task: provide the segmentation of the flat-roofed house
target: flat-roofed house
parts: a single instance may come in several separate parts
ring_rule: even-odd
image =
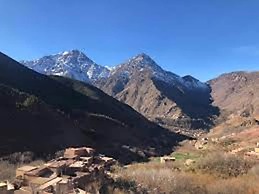
[[[160,157],[160,163],[166,163],[175,161],[177,159],[175,157],[167,156],[163,156],[165,157]]]
[[[75,161],[69,160],[55,160],[51,161],[44,165],[46,166],[54,172],[59,176],[65,173],[66,170],[69,165],[70,164],[74,162]]]
[[[62,178],[60,177],[56,177],[56,178],[49,180],[49,181],[42,184],[34,190],[36,190],[36,192],[42,192],[42,191],[50,193],[54,193],[54,192],[56,189],[57,184],[62,181]]]
[[[106,169],[108,169],[117,162],[115,161],[117,160],[112,159],[114,158],[103,156],[96,156],[94,159],[96,164],[100,165]]]
[[[24,174],[33,170],[37,169],[37,167],[31,166],[24,166],[20,167],[16,169],[16,177],[21,177],[19,178],[24,179]]]
[[[94,149],[92,148],[85,147],[82,147],[78,148],[69,148],[65,150],[64,154],[64,158],[73,159],[75,159],[81,157],[88,157],[93,156],[94,152]]]
[[[50,178],[56,177],[56,172],[55,174],[52,170],[45,166],[44,166],[37,168],[28,172],[24,173],[24,183],[22,184],[26,185],[30,185],[28,184],[30,183],[37,178],[46,178],[46,181],[49,177]]]
[[[37,188],[53,179],[54,178],[39,177],[37,177],[31,180],[30,181],[28,184],[28,185],[31,189],[32,193],[37,193],[36,190],[37,192]]]

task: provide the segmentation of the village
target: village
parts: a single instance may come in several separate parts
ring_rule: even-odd
[[[102,155],[96,153],[94,149],[87,147],[80,147],[78,148],[67,148],[62,156],[49,161],[39,166],[22,166],[16,169],[16,177],[14,182],[5,181],[0,183],[0,194],[27,194],[31,193],[36,194],[48,194],[52,193],[57,194],[81,194],[104,193],[106,187],[113,184],[115,179],[116,179],[111,167],[117,163],[113,158]],[[175,153],[167,156],[161,156],[159,161],[165,168],[178,161],[182,161],[182,166],[176,166],[172,168],[172,172],[183,170],[185,168],[187,169],[197,162],[197,159],[191,155],[184,155],[183,160],[179,159],[179,154]],[[187,145],[189,144],[195,150],[200,151],[210,149],[216,145],[219,146],[222,142],[229,138],[234,137],[235,134],[231,134],[220,138],[209,137],[205,137],[198,140],[194,140],[188,141]],[[243,153],[243,158],[258,159],[259,155],[259,141],[255,144],[251,144],[250,150]],[[229,153],[235,155],[244,150],[240,147],[235,149],[229,149]],[[236,147],[234,143],[229,147]]]
[[[111,180],[109,173],[110,167],[117,162],[112,158],[101,155],[95,155],[95,150],[87,147],[82,147],[78,148],[70,148],[66,149],[63,156],[52,160],[40,166],[22,166],[16,170],[16,180],[12,183],[8,182],[8,181],[0,183],[0,194],[27,194],[31,193],[36,194],[46,194],[50,193],[61,194],[98,193],[102,186],[103,186]]]

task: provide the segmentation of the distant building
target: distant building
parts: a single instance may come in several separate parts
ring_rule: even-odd
[[[166,163],[175,161],[176,158],[175,157],[165,156],[164,157],[160,157],[160,162],[162,163]]]

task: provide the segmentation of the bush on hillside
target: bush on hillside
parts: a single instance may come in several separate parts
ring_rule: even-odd
[[[208,155],[203,158],[200,159],[197,164],[197,168],[205,172],[214,174],[220,177],[225,178],[232,177],[236,177],[247,173],[249,169],[251,169],[254,164],[254,162],[247,160],[246,160],[241,157],[235,155],[218,152],[219,153],[213,153]]]

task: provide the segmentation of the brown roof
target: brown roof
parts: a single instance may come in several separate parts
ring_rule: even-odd
[[[49,167],[43,166],[39,168],[34,169],[36,170],[32,170],[30,171],[25,173],[25,175],[34,176],[45,176],[47,174],[51,174],[54,172],[52,171],[48,168]]]
[[[38,177],[35,178],[30,181],[30,183],[34,184],[41,185],[53,179],[53,178]]]
[[[54,185],[63,180],[62,179],[61,177],[57,177],[53,179],[47,182],[46,182],[39,187],[38,188],[39,190],[43,190],[49,187],[50,186]]]
[[[46,164],[45,165],[51,168],[56,168],[65,166],[67,162],[66,160],[59,160],[61,161],[56,161],[50,162]]]
[[[37,169],[37,167],[33,166],[24,166],[17,168],[17,171],[22,171],[27,172]]]
[[[69,148],[65,150],[64,155],[65,158],[74,158],[80,156],[88,156],[93,154],[94,153],[94,149],[92,148],[84,147],[80,147],[78,148]]]

